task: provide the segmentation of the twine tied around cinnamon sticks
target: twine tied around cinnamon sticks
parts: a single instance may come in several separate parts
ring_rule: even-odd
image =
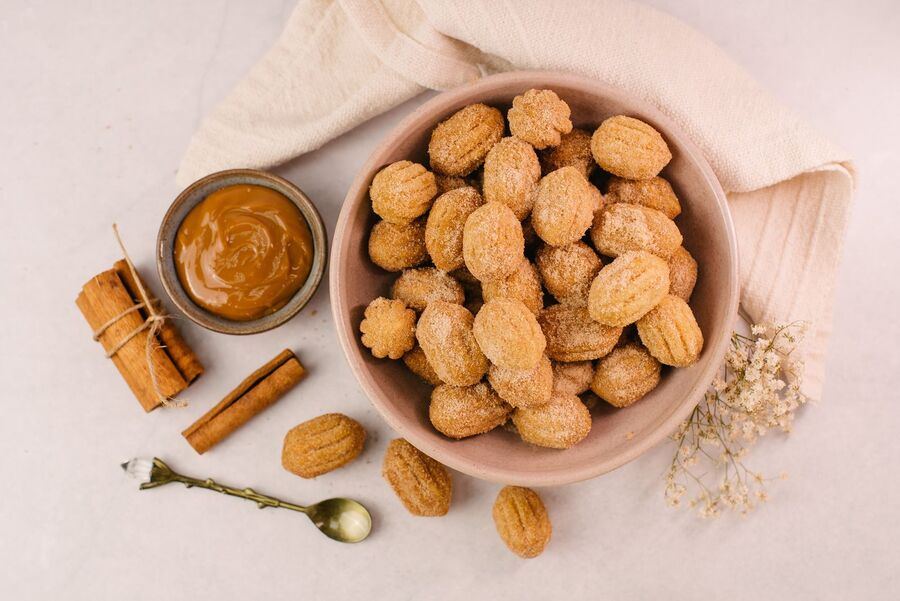
[[[147,292],[125,247],[118,230],[117,224],[113,223],[112,227],[116,240],[120,248],[129,271],[136,285],[140,301],[131,307],[112,317],[93,331],[93,339],[97,342],[107,329],[127,315],[144,309],[147,315],[142,324],[132,330],[110,348],[106,353],[106,358],[112,358],[123,347],[136,336],[145,330],[149,330],[146,340],[145,350],[147,365],[154,393],[160,404],[166,407],[187,407],[187,401],[165,395],[161,389],[152,356],[154,349],[153,341],[156,340],[165,321],[171,317],[159,311],[157,307],[158,300],[151,298]]]

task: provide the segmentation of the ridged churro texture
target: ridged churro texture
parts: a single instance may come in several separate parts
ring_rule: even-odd
[[[594,373],[594,366],[592,361],[569,362],[552,362],[553,386],[553,391],[557,393],[571,395],[579,395],[589,390]]]
[[[370,233],[368,245],[369,256],[373,263],[387,271],[399,271],[422,264],[428,259],[425,241],[425,223],[423,219],[418,219],[408,224],[398,225],[383,221],[376,223]]]
[[[517,269],[505,278],[481,283],[481,290],[485,302],[501,298],[506,298],[520,301],[537,316],[544,306],[543,293],[540,277],[536,268],[527,258],[523,257]]]
[[[601,168],[614,175],[628,179],[642,180],[654,178],[668,164],[672,157],[671,153],[664,139],[651,125],[634,118],[622,115],[607,118],[592,135],[591,148],[594,159]]]
[[[532,89],[514,98],[508,116],[511,134],[528,143],[536,149],[542,149],[560,144],[562,134],[567,134],[572,130],[571,113],[569,106],[551,90],[540,90]]]
[[[589,411],[577,396],[556,392],[547,403],[532,407],[519,407],[513,413],[513,422],[523,440],[541,447],[560,449],[570,448],[585,438],[591,430],[592,421]]]
[[[366,437],[365,429],[357,422],[348,416],[338,413],[329,413],[304,422],[289,430],[284,439],[282,455],[282,465],[288,471],[304,478],[314,478],[343,466],[354,460],[363,450]]]
[[[466,386],[475,384],[481,380],[488,367],[488,360],[480,349],[472,330],[474,318],[470,312],[460,305],[441,301],[432,302],[423,312],[416,328],[416,337],[428,360],[441,380],[454,386]]]
[[[623,327],[635,322],[659,303],[668,293],[670,286],[668,265],[663,259],[644,251],[625,253],[600,270],[591,285],[588,302],[590,317],[597,322],[611,326]]]
[[[596,249],[602,254],[613,257],[617,257],[625,252],[643,250],[667,259],[682,244],[682,236],[676,224],[660,211],[640,205],[618,203],[610,205],[597,213],[591,229],[591,238]]]
[[[474,319],[473,332],[479,347],[492,363],[500,367],[511,369],[533,369],[541,358],[546,347],[546,341],[540,325],[532,312],[519,300],[501,298],[486,302]]]
[[[638,333],[642,342],[653,356],[663,364],[678,367],[688,367],[698,360],[704,344],[703,336],[691,309],[683,299],[673,295],[669,295],[664,297],[657,306],[637,322]]]
[[[661,364],[639,343],[628,343],[615,349],[598,363],[591,382],[591,390],[608,403],[619,408],[630,406],[655,388],[660,381]]]
[[[464,186],[441,194],[435,201],[428,216],[425,231],[425,246],[435,266],[444,271],[449,272],[464,267],[463,246],[463,235],[465,223],[470,215],[484,203],[480,193],[472,186]]]
[[[493,146],[502,138],[504,130],[504,118],[498,109],[481,104],[473,104],[463,108],[435,127],[428,146],[428,154],[432,168],[439,174],[454,176],[466,176],[482,164],[486,156]]]
[[[681,212],[680,202],[670,184],[666,179],[658,176],[647,180],[630,180],[617,177],[612,177],[608,183],[606,199],[610,203],[623,203],[640,205],[660,211],[670,219],[675,219]]]
[[[522,558],[533,558],[541,554],[550,540],[552,533],[552,526],[543,502],[537,493],[529,488],[506,486],[498,494],[492,510],[493,517],[498,534],[511,551]]]
[[[541,175],[541,168],[536,154],[531,145],[515,137],[505,137],[490,150],[485,159],[482,184],[486,202],[499,202],[509,207],[520,221],[524,219],[531,213],[534,198],[534,192]]]
[[[382,474],[404,506],[413,515],[430,517],[446,515],[450,507],[452,492],[452,483],[449,472],[443,465],[421,452],[403,439],[395,439],[388,444],[383,463]]]
[[[548,148],[540,153],[539,158],[543,173],[547,174],[563,167],[573,167],[587,179],[597,168],[591,152],[591,134],[582,129],[574,128],[571,132],[562,136],[558,146]]]
[[[513,407],[523,407],[539,405],[548,401],[553,391],[554,379],[554,374],[549,358],[544,354],[535,367],[528,369],[515,369],[503,368],[492,364],[488,371],[488,379],[492,388],[496,391],[498,395]]]
[[[391,294],[392,298],[404,301],[407,306],[417,311],[423,311],[429,303],[438,300],[462,305],[466,299],[462,285],[448,274],[433,267],[421,268],[404,270],[391,287]]]
[[[437,194],[441,195],[451,190],[470,186],[470,183],[464,177],[435,174],[435,179],[437,187]]]
[[[428,211],[437,192],[436,177],[421,164],[403,160],[391,164],[379,171],[373,179],[370,190],[373,211],[387,222],[403,225],[410,222]]]
[[[415,343],[416,313],[400,300],[392,300],[380,297],[371,302],[365,310],[363,319],[360,326],[362,344],[370,349],[373,355],[378,358],[400,359],[406,352],[412,349]]]
[[[421,347],[418,344],[409,351],[403,355],[403,360],[408,369],[432,386],[436,386],[444,383],[431,365]]]
[[[512,210],[504,204],[495,202],[486,204],[476,209],[468,218],[463,229],[463,254],[466,266],[471,273],[482,282],[495,280],[507,277],[518,267],[524,254],[524,238],[521,225]]]
[[[549,292],[561,303],[579,306],[586,306],[591,284],[602,267],[601,259],[597,255],[588,245],[580,240],[565,246],[555,246],[545,245],[537,253],[536,262],[542,281]]]
[[[546,243],[555,246],[564,246],[575,242],[581,238],[592,224],[593,216],[602,199],[600,192],[592,185],[573,167],[563,167],[543,177],[537,187],[532,215],[532,223],[538,236]]]
[[[597,359],[609,353],[616,344],[622,332],[622,328],[605,325],[591,319],[587,308],[558,304],[544,309],[538,319],[547,340],[547,353],[552,360],[564,362],[571,362]]]
[[[679,246],[668,259],[670,278],[670,293],[681,298],[687,302],[689,302],[695,286],[698,276],[698,264],[691,254],[682,246]]]
[[[486,383],[481,382],[472,386],[463,386],[439,385],[432,391],[429,409],[429,417],[432,424],[439,432],[451,438],[459,439],[487,432],[505,422],[512,408]]]

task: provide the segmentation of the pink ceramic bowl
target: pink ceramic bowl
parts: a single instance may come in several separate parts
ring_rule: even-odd
[[[366,394],[391,427],[421,451],[450,467],[473,476],[507,484],[534,486],[560,485],[595,477],[633,460],[669,435],[698,403],[720,365],[730,339],[738,302],[738,268],[735,236],[724,193],[705,158],[681,130],[657,109],[614,87],[582,77],[548,72],[515,72],[490,77],[432,98],[400,123],[365,163],[346,196],[336,227],[330,265],[331,302],[339,339],[352,369]],[[593,427],[588,437],[574,448],[563,451],[533,447],[502,428],[464,440],[451,440],[438,433],[428,420],[429,389],[399,361],[375,359],[359,340],[359,325],[366,305],[378,295],[389,296],[389,288],[396,276],[374,266],[367,256],[368,232],[377,219],[369,207],[368,186],[380,167],[405,158],[427,164],[427,145],[433,126],[467,104],[481,102],[506,110],[515,96],[531,88],[551,88],[571,106],[573,124],[592,130],[608,116],[625,113],[648,122],[663,134],[674,156],[664,171],[682,202],[683,212],[676,221],[684,235],[684,245],[698,261],[700,273],[691,304],[705,337],[705,347],[698,363],[687,369],[666,369],[658,388],[628,409],[615,409],[602,403],[594,412]]]

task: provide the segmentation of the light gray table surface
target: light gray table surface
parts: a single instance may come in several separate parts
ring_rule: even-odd
[[[525,563],[506,551],[495,533],[489,509],[499,486],[456,475],[453,511],[444,519],[415,519],[403,510],[379,474],[383,450],[392,433],[356,385],[335,339],[325,285],[298,319],[271,333],[241,339],[183,328],[209,369],[189,393],[191,408],[144,415],[91,336],[73,301],[83,282],[119,257],[109,226],[116,221],[139,266],[158,289],[151,255],[159,220],[178,191],[172,179],[182,151],[202,116],[236,83],[278,34],[294,3],[279,0],[159,2],[5,2],[0,3],[0,376],[3,414],[0,420],[0,595],[8,599],[490,599],[896,599],[900,588],[900,481],[900,335],[898,230],[900,5],[891,1],[723,2],[659,0],[652,2],[705,32],[789,105],[851,152],[860,174],[838,288],[824,399],[802,411],[791,437],[771,436],[757,446],[752,459],[763,472],[789,471],[790,480],[773,484],[771,501],[748,520],[728,516],[709,522],[664,506],[661,481],[672,449],[666,444],[599,480],[542,491],[553,520],[554,538],[542,557]],[[283,511],[260,512],[248,503],[174,486],[144,493],[122,476],[117,464],[131,456],[158,454],[189,474],[216,478],[303,502],[349,494],[372,506],[378,527],[366,544],[343,547],[317,534],[302,517]],[[179,434],[241,378],[286,346],[296,349],[311,372],[307,381],[208,455],[198,457]],[[326,411],[343,411],[362,422],[371,434],[363,457],[345,469],[314,481],[301,480],[280,468],[281,440],[288,427]],[[278,170],[316,199],[331,232],[349,181],[377,142],[421,97]]]

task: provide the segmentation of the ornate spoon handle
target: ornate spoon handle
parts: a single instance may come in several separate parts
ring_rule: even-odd
[[[148,475],[143,474],[147,467],[140,464],[140,460],[133,460],[122,464],[123,469],[127,472],[140,478],[144,476],[145,481],[140,484],[140,490],[153,488],[174,482],[180,482],[188,488],[198,487],[224,494],[249,500],[255,502],[260,509],[268,507],[288,509],[303,513],[308,513],[307,507],[283,501],[273,497],[259,493],[251,488],[238,489],[216,483],[212,478],[200,479],[180,474],[171,469],[165,462],[158,458],[153,458]]]

